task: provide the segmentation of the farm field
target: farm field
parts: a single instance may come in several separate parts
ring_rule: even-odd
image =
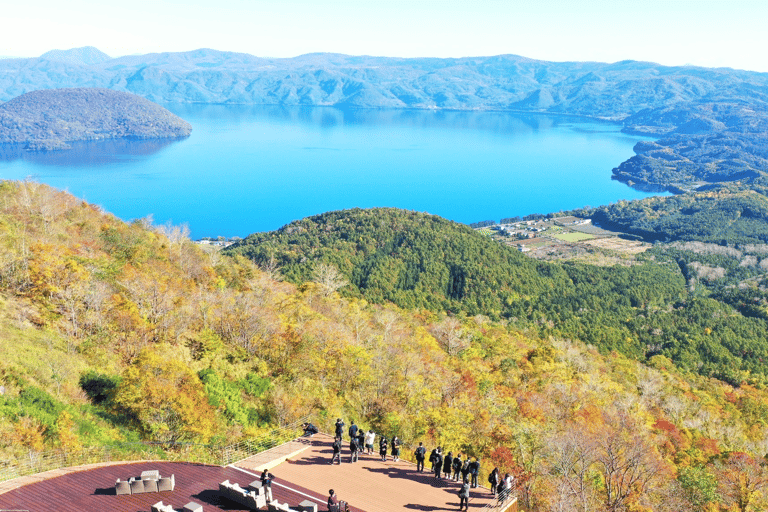
[[[585,233],[573,232],[566,233],[552,234],[553,237],[566,242],[578,242],[593,239],[595,235]]]

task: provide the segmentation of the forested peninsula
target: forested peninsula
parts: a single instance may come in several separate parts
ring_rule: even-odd
[[[161,106],[134,94],[106,89],[88,88],[42,90],[29,92],[0,105],[0,143],[25,144],[25,150],[41,150],[68,149],[68,142],[120,138],[145,139],[187,137],[191,131],[191,125]]]

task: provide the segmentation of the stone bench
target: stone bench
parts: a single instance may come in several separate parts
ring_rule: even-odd
[[[157,475],[155,479],[153,474],[148,478],[138,477],[140,478],[131,478],[125,481],[118,479],[115,484],[116,495],[135,494],[154,492],[173,491],[175,487],[175,476],[165,477],[159,477],[159,473],[155,471],[150,473]]]
[[[151,506],[151,512],[175,512],[174,508],[170,505],[171,504],[166,505],[161,501],[158,502]]]
[[[230,500],[245,506],[253,510],[261,509],[267,506],[266,498],[264,494],[264,488],[254,486],[247,489],[242,488],[238,483],[230,483],[229,480],[226,480],[219,484],[219,491],[221,495]]]

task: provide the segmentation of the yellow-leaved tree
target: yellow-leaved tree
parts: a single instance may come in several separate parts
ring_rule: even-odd
[[[121,381],[116,390],[115,400],[116,406],[132,416],[145,438],[162,442],[174,442],[185,441],[206,442],[216,433],[217,419],[214,409],[210,406],[202,382],[179,351],[168,345],[153,345],[142,350],[139,355],[123,373]]]

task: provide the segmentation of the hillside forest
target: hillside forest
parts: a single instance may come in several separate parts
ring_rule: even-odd
[[[759,355],[743,354],[745,363],[726,379],[716,378],[723,368],[698,366],[700,337],[720,340],[709,345],[733,363],[737,353],[726,339],[749,340],[764,328],[759,305],[751,315],[722,298],[730,289],[713,285],[720,279],[736,280],[762,267],[762,247],[716,252],[711,244],[664,246],[644,260],[613,268],[539,263],[490,249],[471,231],[434,218],[416,218],[417,223],[435,223],[434,250],[446,250],[441,240],[462,239],[470,252],[479,249],[506,266],[493,272],[520,274],[501,298],[480,290],[504,276],[467,268],[465,279],[453,279],[442,296],[425,285],[439,281],[440,267],[424,273],[425,284],[388,290],[379,281],[408,266],[410,259],[373,259],[369,273],[343,258],[342,243],[304,268],[297,246],[295,267],[277,247],[264,259],[235,253],[229,256],[189,241],[183,226],[153,226],[150,218],[126,223],[64,192],[34,182],[2,182],[0,189],[0,446],[3,461],[31,458],[48,451],[71,453],[94,446],[143,441],[174,443],[223,444],[254,436],[269,427],[308,416],[327,432],[336,417],[350,418],[378,433],[481,457],[485,476],[494,466],[514,474],[521,506],[529,511],[756,511],[768,508],[768,398]],[[405,222],[412,213],[374,211],[367,223]],[[403,253],[407,240],[396,246],[382,231],[381,255]],[[691,273],[718,263],[723,270],[719,279]],[[542,305],[566,290],[573,296],[547,311]],[[645,330],[660,340],[656,349],[640,341]],[[592,339],[587,334],[603,320],[614,322]],[[595,302],[587,305],[579,284],[594,291]],[[371,242],[359,234],[361,252]],[[530,288],[524,298],[517,285]],[[449,262],[450,252],[435,257]],[[680,260],[691,270],[683,275]]]

